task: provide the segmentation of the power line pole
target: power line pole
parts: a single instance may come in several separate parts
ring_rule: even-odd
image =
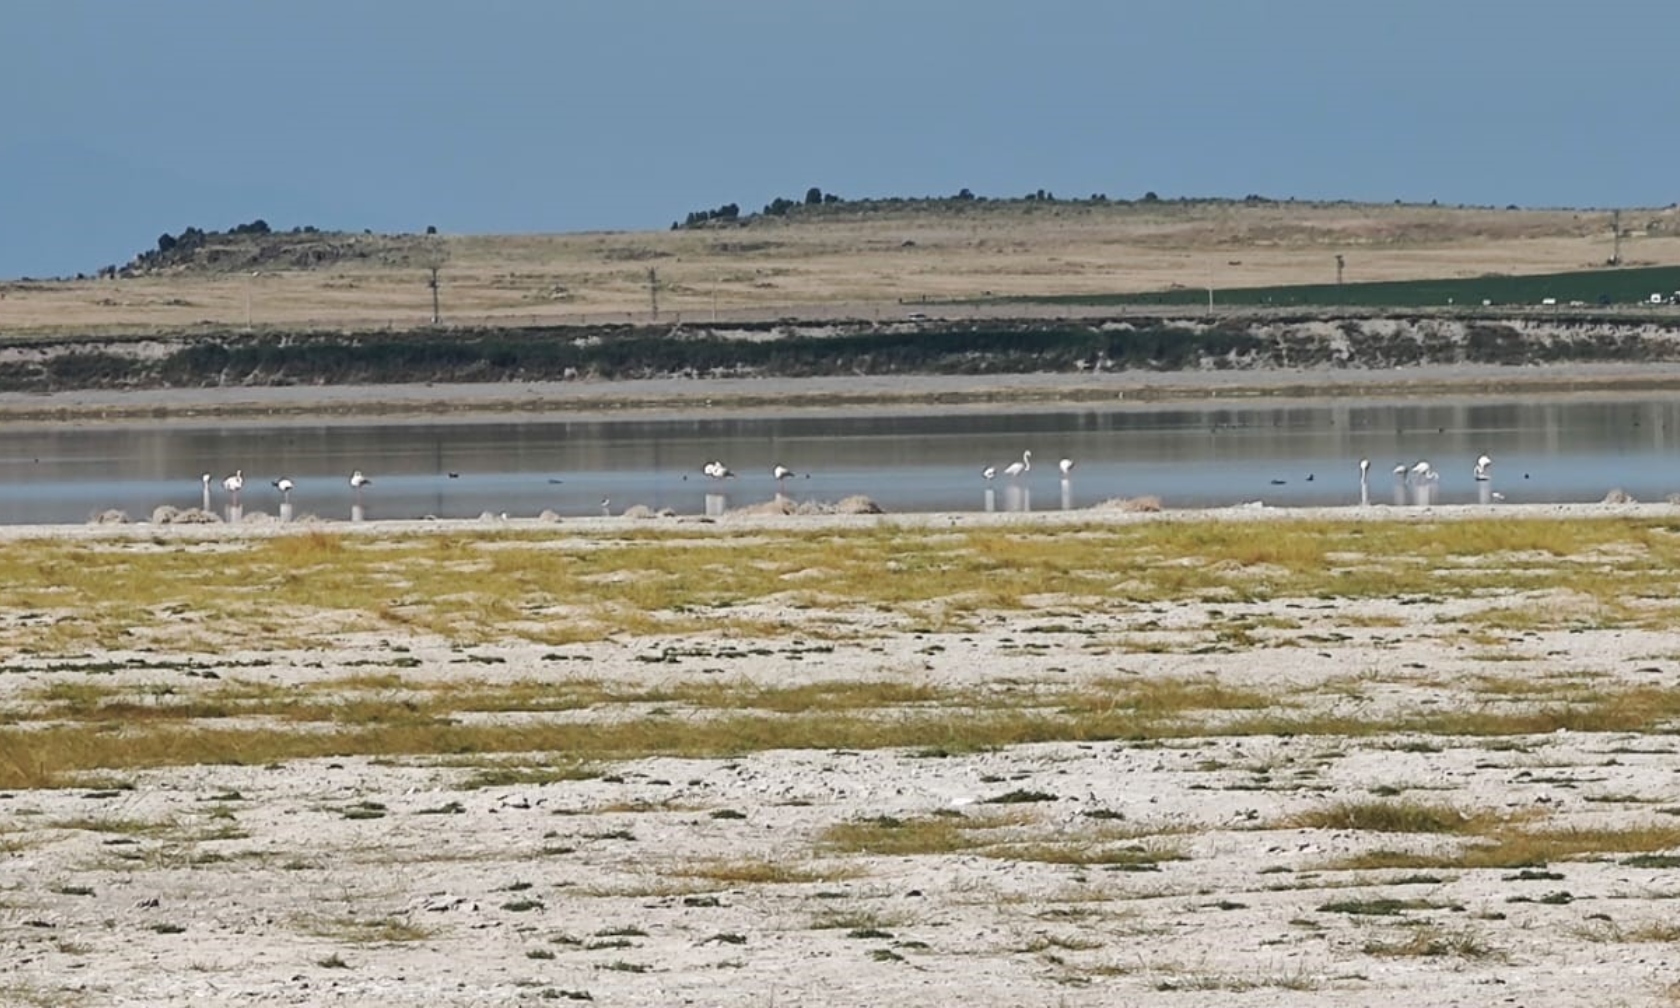
[[[439,325],[441,318],[440,309],[440,291],[439,275],[440,267],[435,265],[430,268],[430,276],[429,285],[432,295],[432,308],[431,325]]]
[[[1620,209],[1613,211],[1613,254],[1610,261],[1611,265],[1621,265],[1621,252],[1622,230],[1620,226]]]
[[[651,318],[656,321],[658,318],[658,287],[657,272],[655,268],[650,268],[648,272],[648,277],[651,311]]]

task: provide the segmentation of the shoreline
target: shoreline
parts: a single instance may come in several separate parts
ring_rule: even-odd
[[[1646,363],[1619,364],[1497,365],[1433,365],[1379,370],[1305,369],[1170,371],[1125,371],[1106,374],[886,375],[798,378],[656,379],[438,384],[274,386],[0,393],[0,418],[17,421],[143,420],[200,417],[379,417],[504,415],[527,413],[566,413],[585,418],[634,414],[641,417],[695,409],[728,410],[739,414],[888,407],[951,410],[999,405],[1046,407],[1239,400],[1284,401],[1368,397],[1612,394],[1680,391],[1680,364]]]
[[[908,512],[902,513],[786,515],[743,512],[714,517],[687,515],[660,517],[593,516],[544,519],[539,517],[402,519],[347,521],[313,519],[283,523],[271,518],[234,524],[223,522],[156,524],[146,521],[0,525],[0,543],[33,540],[152,540],[158,544],[236,541],[308,534],[405,537],[429,535],[552,533],[557,536],[588,535],[614,536],[631,532],[664,531],[722,535],[779,532],[827,533],[888,527],[909,532],[935,533],[1016,526],[1030,528],[1180,523],[1325,522],[1331,523],[1448,522],[1486,520],[1666,519],[1680,515],[1680,502],[1571,503],[1399,506],[1387,504],[1301,507],[1250,505],[1134,511],[1112,506],[1065,511],[1023,512]]]

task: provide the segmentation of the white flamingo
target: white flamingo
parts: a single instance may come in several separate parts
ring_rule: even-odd
[[[1003,469],[1004,474],[1015,479],[1031,469],[1031,450],[1024,450],[1021,460],[1011,463]]]
[[[296,484],[289,478],[285,477],[281,477],[272,481],[272,485],[279,490],[282,496],[282,504],[290,504],[289,495]]]
[[[1072,459],[1064,457],[1060,460],[1058,464],[1061,475],[1064,480],[1069,478],[1072,470],[1075,468],[1075,463]]]
[[[710,478],[720,480],[724,479],[735,478],[736,474],[731,471],[722,461],[712,461],[705,464],[702,469],[703,473]]]
[[[1413,483],[1435,482],[1439,479],[1439,475],[1426,460],[1420,460],[1410,468],[1410,478]]]
[[[1484,454],[1477,459],[1473,471],[1473,476],[1476,481],[1488,481],[1491,477],[1490,470],[1493,460],[1488,455]]]
[[[360,470],[356,469],[349,478],[349,483],[355,494],[357,505],[361,505],[363,488],[372,484],[372,480]]]
[[[997,474],[997,470],[995,466],[986,466],[981,472],[981,474],[984,479],[989,481],[994,479]]]
[[[211,501],[211,484],[212,476],[208,471],[201,474],[202,492],[202,498],[201,509],[207,513],[212,510]]]
[[[231,507],[239,508],[239,496],[244,484],[242,469],[237,471],[223,480],[223,486],[230,496]]]
[[[1366,458],[1362,458],[1359,463],[1359,467],[1360,481],[1362,485],[1367,483],[1370,461]]]
[[[787,478],[798,475],[794,471],[784,465],[778,463],[774,465],[771,471],[774,478],[779,485]]]

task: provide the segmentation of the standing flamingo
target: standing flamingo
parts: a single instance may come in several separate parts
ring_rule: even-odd
[[[355,492],[358,505],[361,503],[362,495],[362,488],[372,484],[372,480],[364,475],[362,471],[358,469],[353,471],[349,479],[349,484]]]
[[[1006,466],[1003,471],[1008,477],[1015,478],[1031,470],[1031,450],[1024,450],[1021,459]]]
[[[237,471],[223,480],[223,486],[230,496],[230,503],[233,508],[239,508],[239,496],[244,484],[242,469]]]

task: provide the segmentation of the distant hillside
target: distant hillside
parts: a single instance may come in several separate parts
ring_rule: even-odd
[[[1389,283],[1448,282],[1431,294],[1427,285],[1412,288],[1406,305],[1443,307],[1451,282],[1491,276],[1522,277],[1602,269],[1613,259],[1623,268],[1680,266],[1680,210],[1530,210],[1302,201],[1055,198],[828,199],[822,198],[655,231],[492,235],[337,233],[302,227],[284,230],[259,219],[220,231],[195,226],[160,236],[130,262],[96,279],[0,284],[0,334],[60,335],[210,331],[223,327],[269,331],[401,329],[432,324],[434,306],[443,325],[474,328],[804,319],[892,319],[940,303],[939,313],[998,316],[998,305],[1010,299],[1041,299],[1020,309],[1045,317],[1061,310],[1054,298],[1088,304],[1155,293],[1171,301],[1193,300],[1182,292],[1330,288]]]

